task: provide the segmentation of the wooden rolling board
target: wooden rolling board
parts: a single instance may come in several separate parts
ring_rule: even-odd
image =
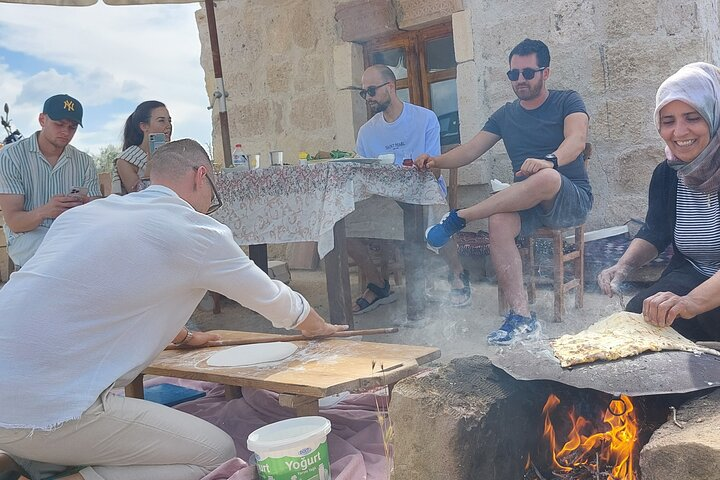
[[[336,339],[292,342],[298,346],[298,350],[288,358],[277,363],[242,367],[212,367],[207,365],[207,358],[224,349],[220,347],[192,350],[164,350],[142,373],[215,382],[228,385],[262,388],[276,392],[310,396],[319,398],[349,390],[365,389],[394,383],[417,372],[420,366],[440,357],[440,350],[433,347],[412,346]],[[269,335],[246,332],[217,330],[213,332],[219,334],[223,340],[249,338]]]

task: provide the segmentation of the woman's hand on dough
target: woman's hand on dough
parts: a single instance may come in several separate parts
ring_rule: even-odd
[[[695,317],[700,312],[699,306],[695,304],[689,296],[679,296],[671,292],[659,292],[643,300],[643,315],[646,321],[654,325],[661,327],[670,326],[678,318],[683,318],[687,319]]]

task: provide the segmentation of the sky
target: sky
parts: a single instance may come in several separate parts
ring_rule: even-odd
[[[26,137],[39,129],[38,117],[46,98],[58,93],[67,93],[80,101],[84,107],[83,128],[79,128],[72,142],[75,147],[92,154],[111,143],[121,147],[123,123],[141,101],[158,100],[166,104],[173,121],[173,139],[193,138],[205,146],[211,141],[212,120],[205,85],[205,74],[200,65],[200,42],[194,13],[200,8],[198,3],[178,5],[109,6],[101,3],[88,7],[59,7],[0,3],[0,105],[9,104],[11,123]]]

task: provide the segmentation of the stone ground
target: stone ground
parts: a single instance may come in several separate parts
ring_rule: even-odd
[[[492,358],[497,348],[489,346],[486,341],[487,334],[500,326],[502,320],[498,313],[497,288],[494,283],[474,281],[472,285],[472,305],[464,308],[456,308],[445,306],[441,299],[446,298],[448,286],[440,274],[429,296],[440,301],[428,302],[424,318],[414,327],[399,326],[401,332],[393,334],[366,336],[363,341],[434,346],[440,348],[442,353],[441,362],[447,362],[453,358],[474,355],[483,355]],[[567,301],[568,307],[562,323],[553,323],[553,294],[549,287],[538,290],[538,297],[534,307],[542,326],[542,334],[554,339],[565,333],[575,333],[606,316],[622,309],[618,298],[608,298],[599,293],[594,284],[586,286],[584,309],[574,310],[574,295],[568,295]],[[259,315],[229,300],[223,300],[222,313],[217,315],[199,308],[191,318],[191,325],[202,330],[224,329],[279,333],[289,333],[284,330],[275,329]],[[328,318],[328,303],[324,271],[292,270],[290,286],[305,296],[323,317]],[[396,303],[381,306],[375,310],[355,317],[355,329],[391,327],[406,319],[405,286],[393,286],[399,297]],[[351,285],[354,296],[358,297],[357,275],[351,273]],[[200,307],[211,307],[205,299]]]

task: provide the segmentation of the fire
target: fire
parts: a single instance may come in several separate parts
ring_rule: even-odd
[[[638,432],[638,425],[633,405],[629,397],[625,396],[612,400],[603,415],[603,422],[606,427],[605,431],[600,432],[591,422],[576,414],[572,407],[568,413],[568,420],[571,427],[566,440],[562,445],[557,438],[557,433],[550,419],[550,415],[560,403],[559,398],[551,393],[543,409],[544,421],[544,437],[551,449],[551,469],[563,478],[572,478],[567,475],[575,471],[595,472],[599,475],[602,468],[610,470],[608,480],[636,480],[636,472],[634,472],[634,457]]]

